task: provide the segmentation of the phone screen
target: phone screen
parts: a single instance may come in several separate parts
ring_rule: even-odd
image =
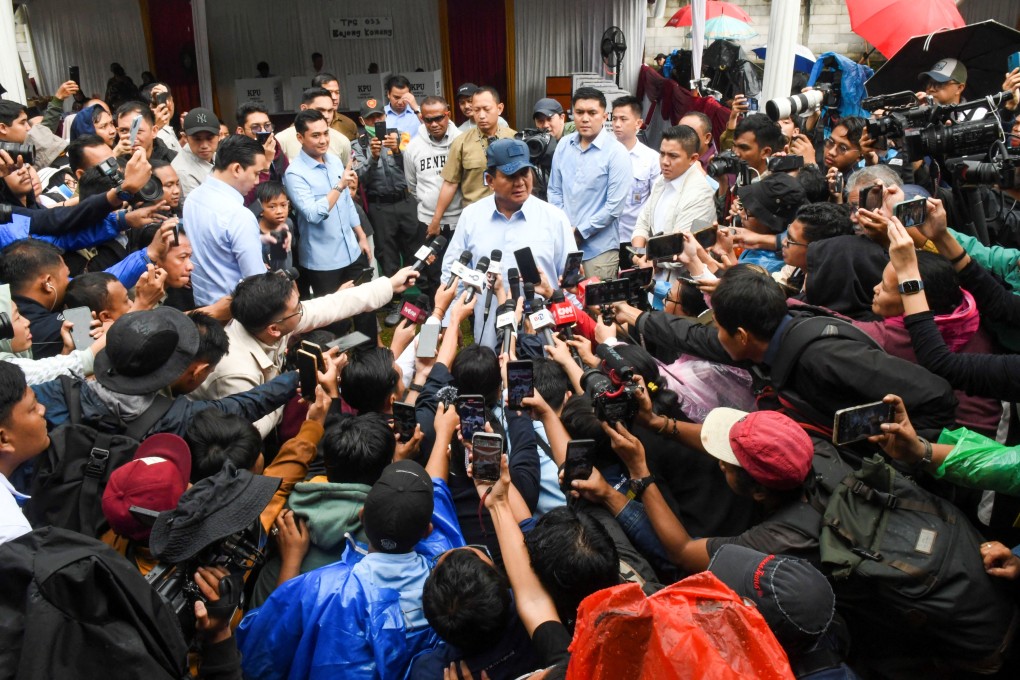
[[[564,269],[562,280],[562,285],[569,287],[575,286],[580,279],[580,269],[583,259],[583,252],[579,251],[575,251],[568,254]]]
[[[346,352],[356,347],[363,345],[370,345],[373,341],[371,337],[357,331],[355,331],[326,344],[327,348],[337,348],[340,353]]]
[[[537,285],[541,283],[541,277],[532,253],[531,249],[527,247],[513,252],[523,281]]]
[[[596,442],[590,439],[568,441],[565,462],[563,484],[564,488],[569,489],[573,480],[586,480],[592,475]]]
[[[93,341],[90,335],[92,316],[91,310],[85,306],[67,309],[63,313],[63,318],[73,324],[71,331],[72,339],[76,349],[83,349],[89,347]]]
[[[393,402],[394,431],[401,442],[407,442],[413,437],[417,423],[414,406],[403,402]]]
[[[305,402],[312,403],[315,401],[315,390],[317,383],[317,375],[316,371],[317,359],[313,354],[303,350],[298,350],[297,356],[297,360],[302,398]]]
[[[77,66],[69,66],[69,80],[74,81],[80,88],[80,68]]]
[[[757,112],[759,109],[759,104],[757,98],[747,98],[748,111]]]
[[[457,398],[456,408],[461,422],[461,431],[465,440],[471,440],[476,432],[484,432],[485,418],[484,401],[481,395],[464,395]]]
[[[893,416],[893,405],[882,402],[875,402],[859,406],[838,410],[835,415],[833,433],[833,443],[840,445],[862,440],[875,435],[882,434],[881,424],[892,422]]]
[[[416,357],[430,359],[435,357],[437,349],[441,326],[439,323],[427,323],[422,325],[418,338]]]
[[[681,252],[683,248],[682,237],[680,234],[666,234],[653,237],[649,239],[646,244],[646,257],[653,260],[670,259],[675,255]]]
[[[376,138],[383,139],[388,133],[386,120],[381,120],[375,124]]]
[[[500,478],[500,467],[502,452],[502,439],[500,435],[491,433],[477,432],[471,437],[472,453],[472,477],[477,480],[495,482]]]
[[[711,220],[699,219],[693,221],[690,229],[691,233],[702,248],[708,249],[715,245],[717,234],[717,228],[715,223]]]
[[[859,191],[858,203],[859,207],[872,211],[876,210],[881,207],[883,195],[883,187],[879,184],[874,184],[861,188]]]
[[[900,221],[904,227],[911,227],[920,226],[925,221],[926,215],[926,199],[923,197],[899,203],[894,207],[894,214]]]
[[[510,361],[507,366],[508,396],[508,408],[516,410],[524,408],[521,402],[525,398],[534,396],[534,386],[533,363],[529,360]]]

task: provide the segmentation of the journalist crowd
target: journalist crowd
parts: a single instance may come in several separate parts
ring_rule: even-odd
[[[68,80],[44,108],[0,102],[0,677],[504,679],[526,678],[926,678],[1019,677],[1020,564],[1020,69],[1002,69],[999,91],[973,91],[964,62],[946,57],[901,83],[904,92],[851,102],[862,115],[842,115],[853,88],[837,77],[772,101],[704,91],[651,143],[643,100],[579,86],[568,102],[540,98],[519,131],[508,126],[497,88],[461,83],[453,100],[415,97],[405,76],[388,76],[384,97],[344,116],[340,78],[323,69],[321,56],[291,126],[277,130],[265,106],[247,102],[224,116],[204,107],[179,111],[166,83],[135,84],[117,63],[105,96],[89,97]]]

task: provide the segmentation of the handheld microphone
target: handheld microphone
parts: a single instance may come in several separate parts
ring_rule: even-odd
[[[520,282],[521,278],[518,268],[510,268],[508,271],[507,280],[511,298],[515,304],[520,296]]]
[[[525,303],[524,307],[525,313],[529,314],[533,311],[535,303],[535,295],[534,284],[526,281],[523,285],[523,290],[525,299]]]
[[[502,353],[509,354],[513,332],[516,325],[515,304],[509,300],[498,308],[497,312],[496,325],[497,333],[501,334]]]
[[[490,263],[486,273],[487,277],[488,288],[486,292],[483,314],[483,325],[487,320],[492,300],[496,276],[501,273],[501,262],[502,252],[498,249],[493,249],[490,255]]]
[[[452,275],[450,280],[446,287],[448,289],[455,287],[460,278],[460,273],[467,265],[471,260],[473,255],[470,250],[464,250],[459,259],[451,268]],[[459,263],[460,267],[457,266]]]
[[[551,328],[556,324],[552,314],[549,310],[543,308],[539,308],[528,316],[529,320],[535,333],[541,337],[544,345],[551,346],[555,345]]]
[[[566,301],[565,296],[562,290],[558,290],[553,293],[550,303],[550,308],[558,331],[563,332],[567,340],[573,339],[573,327],[577,322],[577,315],[576,310],[573,305]]]
[[[415,262],[412,268],[416,272],[421,272],[427,265],[431,265],[446,246],[447,242],[444,236],[439,235],[428,245],[422,245],[415,254]]]
[[[490,264],[490,259],[482,256],[476,265],[475,270],[469,270],[462,275],[461,280],[469,290],[464,302],[469,303],[474,299],[474,295],[481,292],[486,286],[486,273]]]

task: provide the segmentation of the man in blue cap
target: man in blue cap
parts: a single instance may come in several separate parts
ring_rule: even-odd
[[[552,287],[556,288],[568,253],[575,249],[572,228],[565,212],[533,196],[533,168],[526,142],[514,139],[499,139],[489,144],[486,154],[485,180],[493,193],[464,208],[443,262],[442,279],[449,282],[451,269],[464,250],[472,252],[471,269],[483,257],[490,257],[494,249],[502,252],[501,270],[505,272],[518,266],[513,252],[529,246],[539,270],[544,273]],[[495,324],[497,302],[494,298],[485,324],[484,303],[475,306],[475,338],[478,343],[492,347],[496,345]]]

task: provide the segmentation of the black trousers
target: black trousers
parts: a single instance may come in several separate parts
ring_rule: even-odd
[[[425,230],[419,228],[416,203],[412,197],[408,197],[395,203],[374,202],[369,197],[368,215],[373,227],[376,255],[382,274],[388,277],[396,273],[403,266],[414,262],[414,254],[424,242]]]
[[[314,298],[333,293],[343,284],[354,279],[369,264],[366,255],[362,252],[358,259],[346,267],[337,270],[321,271],[310,270],[299,266],[300,276],[298,281],[300,294],[302,299]],[[351,319],[346,319],[330,325],[324,328],[339,336],[350,332],[352,323],[354,329],[372,338],[376,338],[378,331],[378,324],[374,311],[356,315]]]
[[[418,287],[424,292],[434,304],[434,297],[441,284],[441,276],[443,260],[450,241],[453,237],[454,229],[447,225],[441,225],[440,230],[440,235],[446,239],[447,245],[438,253],[434,262],[426,267],[423,272],[423,276],[419,278]],[[419,222],[419,230],[424,235],[427,231],[427,224]]]

